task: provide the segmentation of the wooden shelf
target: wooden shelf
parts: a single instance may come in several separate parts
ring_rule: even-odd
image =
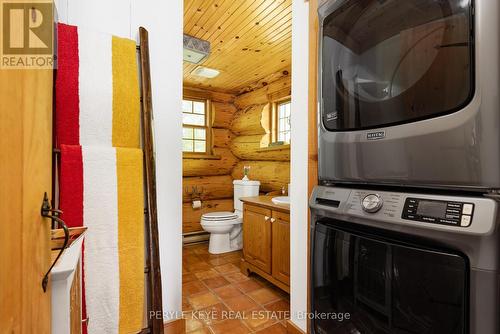
[[[290,144],[285,144],[281,145],[273,145],[266,147],[261,148],[257,150],[257,152],[261,152],[276,151],[286,150],[290,150],[291,147]]]
[[[54,250],[59,250],[62,248],[64,241],[64,230],[62,229],[55,229],[51,230],[51,250],[56,251]],[[67,247],[70,247],[73,242],[77,240],[80,236],[84,234],[87,229],[87,227],[72,227],[74,228],[69,228],[69,241]]]

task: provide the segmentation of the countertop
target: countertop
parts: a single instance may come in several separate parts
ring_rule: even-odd
[[[269,209],[283,212],[288,213],[290,213],[290,205],[288,204],[276,204],[272,202],[272,198],[278,196],[256,196],[254,197],[248,197],[240,198],[241,201],[245,203]]]

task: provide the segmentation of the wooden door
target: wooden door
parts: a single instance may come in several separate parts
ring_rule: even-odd
[[[50,220],[42,218],[40,211],[44,192],[48,193],[50,198],[52,171],[52,70],[0,70],[0,210],[2,217],[0,230],[0,333],[34,333],[41,334],[50,333],[51,297],[50,283],[47,292],[42,291],[42,279],[50,264]]]
[[[271,224],[270,220],[271,216],[271,210],[266,209],[245,204],[244,209],[243,238],[244,238],[243,247],[244,259],[258,268],[271,275],[271,264],[272,260],[271,253]]]
[[[276,279],[287,285],[290,285],[290,232],[289,215],[281,212],[273,211],[272,218],[272,276]]]

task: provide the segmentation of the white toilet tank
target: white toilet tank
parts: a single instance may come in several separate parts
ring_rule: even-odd
[[[243,212],[243,202],[240,201],[239,198],[246,197],[258,196],[259,192],[260,182],[251,180],[233,180],[234,190],[234,206],[235,212]]]

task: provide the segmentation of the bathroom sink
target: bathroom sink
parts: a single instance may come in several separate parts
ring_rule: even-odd
[[[290,197],[288,196],[278,196],[280,197],[275,197],[271,199],[274,204],[290,204]]]

